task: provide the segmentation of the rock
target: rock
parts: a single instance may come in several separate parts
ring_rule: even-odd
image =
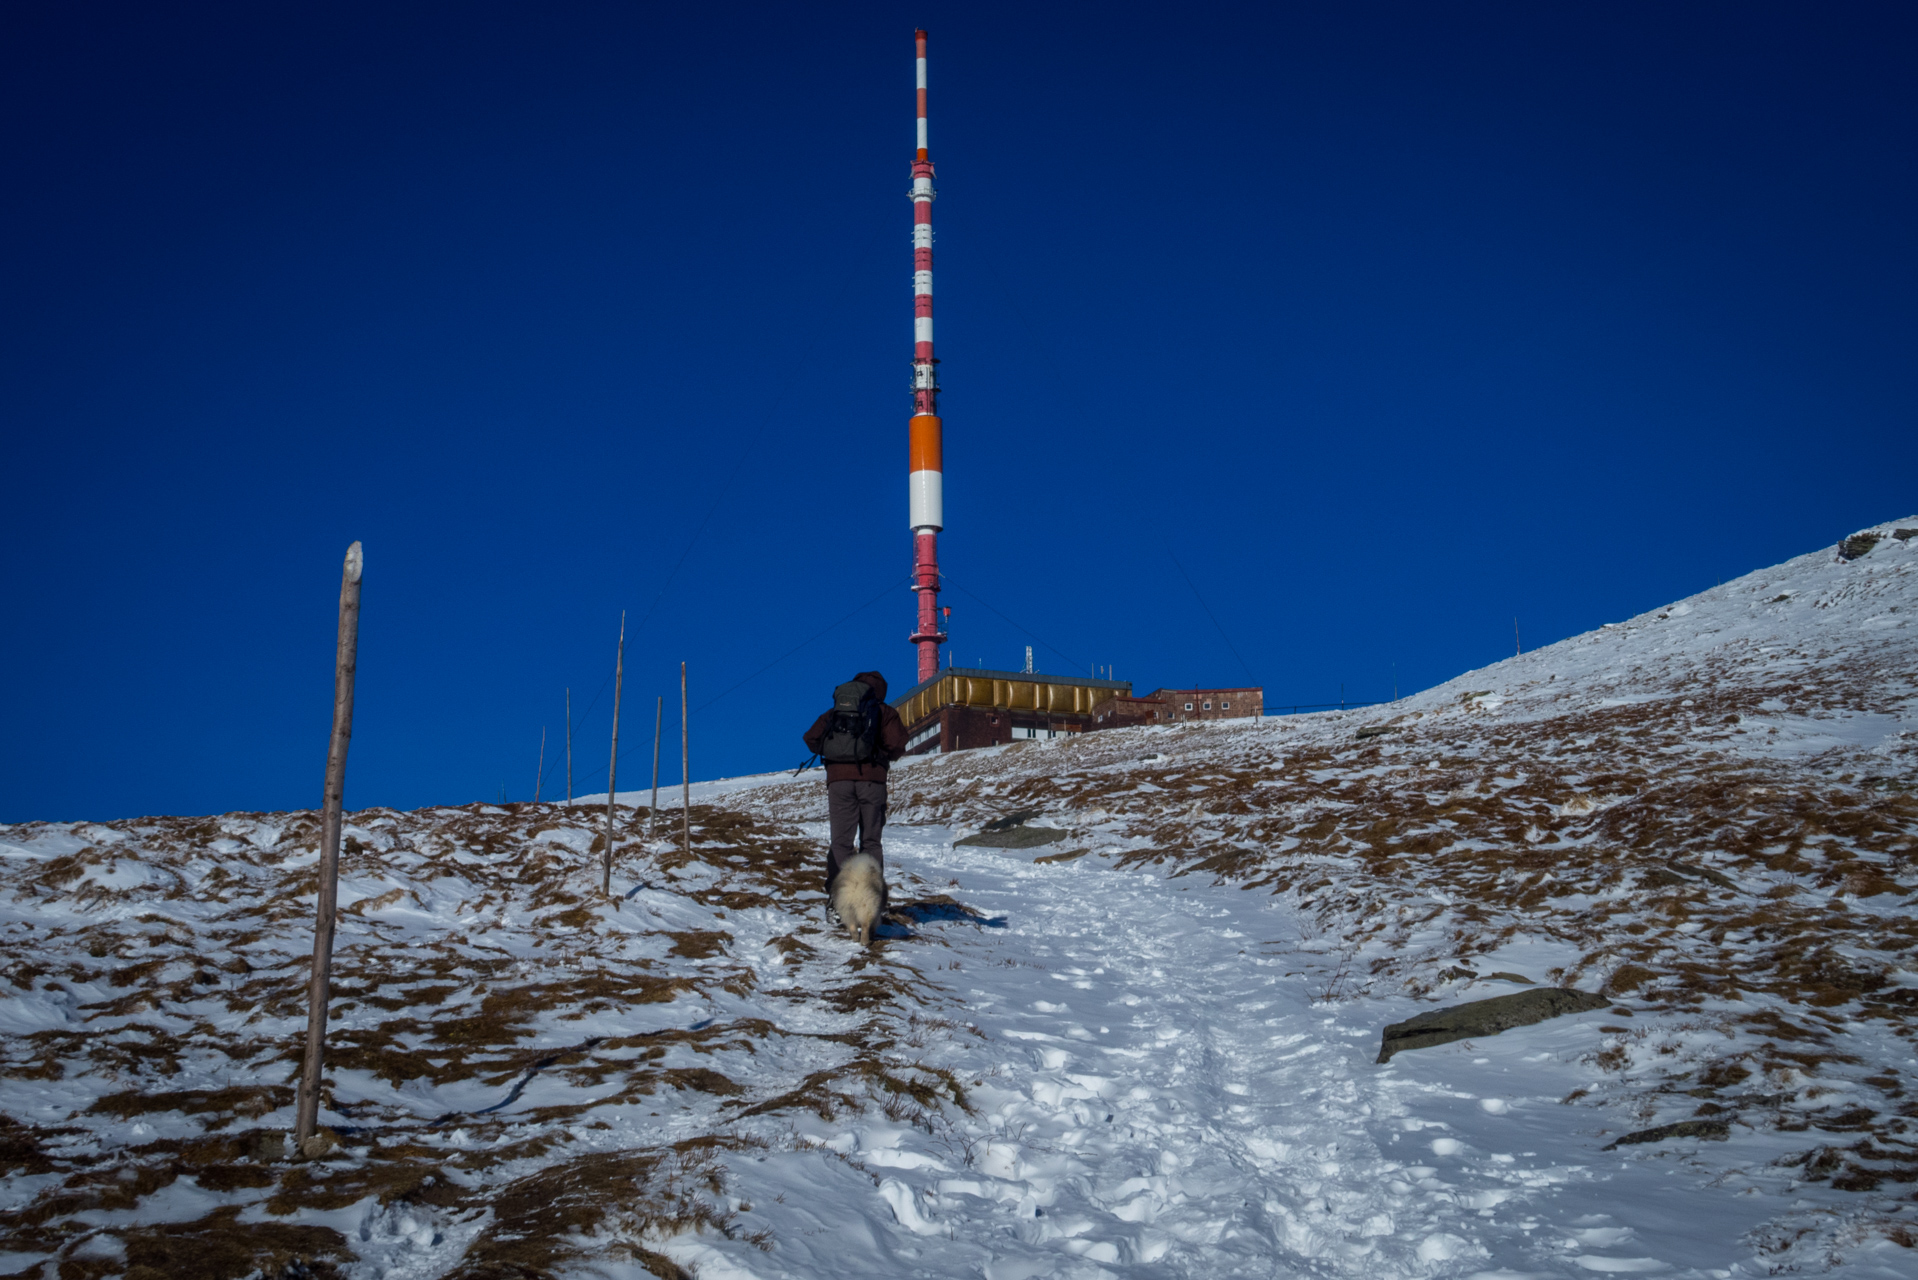
[[[1714,1119],[1689,1119],[1626,1134],[1602,1149],[1608,1151],[1623,1145],[1657,1142],[1672,1138],[1694,1137],[1707,1140],[1723,1141],[1729,1138],[1730,1120]]]
[[[1785,1092],[1775,1092],[1767,1094],[1757,1094],[1749,1093],[1732,1097],[1726,1100],[1739,1107],[1780,1107],[1795,1095]]]
[[[1850,536],[1839,544],[1838,553],[1840,559],[1848,561],[1857,559],[1869,553],[1881,540],[1880,535],[1872,532],[1865,532]]]
[[[320,1129],[308,1137],[300,1148],[300,1154],[309,1159],[318,1159],[329,1155],[339,1147],[337,1136],[329,1130]]]
[[[1037,847],[1063,840],[1069,833],[1063,830],[1025,826],[1028,821],[1039,816],[1040,810],[1021,810],[987,823],[978,833],[955,841],[956,845],[1017,849]]]
[[[1494,1035],[1508,1029],[1533,1024],[1562,1014],[1595,1011],[1609,1006],[1610,1001],[1596,994],[1565,988],[1538,988],[1432,1011],[1384,1028],[1378,1064],[1388,1062],[1396,1052],[1442,1044],[1473,1037]]]
[[[989,825],[986,829],[974,835],[956,841],[955,845],[1015,849],[1038,847],[1065,839],[1069,833],[1064,830],[1014,825],[996,829]]]
[[[1670,865],[1671,870],[1685,876],[1705,879],[1724,888],[1736,891],[1740,888],[1736,882],[1722,873],[1710,868],[1695,866],[1674,860]]]
[[[996,832],[1023,825],[1039,815],[1039,810],[1023,810],[989,822],[981,830],[985,832]]]
[[[1040,856],[1034,859],[1035,864],[1060,864],[1070,862],[1083,857],[1089,853],[1088,849],[1081,848]]]
[[[1674,860],[1666,866],[1650,868],[1645,874],[1645,882],[1653,887],[1690,886],[1697,880],[1705,880],[1724,888],[1739,892],[1739,885],[1729,877],[1713,869],[1697,866]]]
[[[1516,973],[1501,971],[1485,975],[1486,981],[1499,980],[1517,983],[1528,986],[1536,985],[1534,980]]]

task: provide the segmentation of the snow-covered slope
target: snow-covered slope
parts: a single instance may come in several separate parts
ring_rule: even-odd
[[[0,1034],[0,1276],[462,1275],[963,1276],[1732,1276],[1791,1270],[1889,1276],[1918,1272],[1918,1145],[1908,1141],[1918,934],[1909,911],[1918,846],[1918,549],[1914,518],[1681,602],[1366,712],[1116,732],[914,762],[896,771],[888,863],[905,911],[872,955],[821,929],[814,881],[824,830],[818,775],[696,787],[691,857],[630,804],[620,810],[614,904],[597,895],[600,810],[525,805],[351,815],[326,1114],[343,1146],[321,1162],[275,1159],[289,1116],[314,886],[310,813],[0,828]],[[1603,990],[1608,1009],[1375,1061],[1384,1023],[1532,983]],[[953,844],[954,836],[1021,813],[1070,837],[1023,851]],[[1721,1133],[1609,1147],[1620,1136],[1684,1118]]]

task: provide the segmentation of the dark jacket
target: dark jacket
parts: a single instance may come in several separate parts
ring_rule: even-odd
[[[907,737],[905,727],[896,710],[886,703],[887,682],[878,672],[866,671],[852,677],[872,686],[881,705],[874,761],[862,763],[827,763],[826,770],[828,783],[846,780],[886,782],[890,762],[903,756]],[[808,750],[818,754],[833,714],[829,708],[802,737]]]

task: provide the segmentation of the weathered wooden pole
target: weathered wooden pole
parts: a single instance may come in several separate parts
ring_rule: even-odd
[[[615,686],[607,810],[602,892],[610,895],[610,876],[613,857],[616,775],[621,687],[623,682],[623,652],[624,610],[622,613],[616,661]]]
[[[572,729],[570,715],[570,687],[566,691],[566,727],[565,738],[566,760],[566,797],[569,805],[573,796],[572,784],[573,780],[572,767]]]
[[[351,733],[363,557],[361,544],[356,540],[345,555],[339,610],[334,711],[324,786],[315,937],[309,994],[309,1020],[296,1106],[295,1149],[306,1155],[308,1144],[315,1137],[322,1080],[322,1060],[330,991],[330,966],[337,905],[338,856],[341,840],[344,779]]]
[[[536,771],[536,781],[534,797],[534,803],[538,804],[543,774],[543,753],[546,736],[546,727],[542,725],[542,735]]]
[[[682,661],[681,683],[682,703],[682,819],[684,850],[690,858],[690,786],[687,681],[686,663]]]
[[[647,835],[650,839],[653,834],[658,802],[658,784],[661,732],[663,721],[663,695],[658,695],[656,708],[655,745],[653,756],[652,779],[652,800],[649,810]]]

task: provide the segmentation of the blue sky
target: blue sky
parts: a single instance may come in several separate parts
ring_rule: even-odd
[[[577,708],[575,789],[603,788],[614,635],[628,613],[623,780],[643,777],[656,694],[676,713],[677,663],[690,662],[695,777],[790,766],[831,685],[868,666],[911,684],[906,491],[912,28],[929,27],[948,523],[941,547],[958,661],[1062,671],[1105,663],[1138,685],[1262,683],[1271,703],[1387,698],[1510,654],[1515,615],[1530,649],[1916,511],[1913,11],[1906,5],[1392,4],[1152,6],[12,5],[0,19],[7,197],[0,201],[8,612],[0,820],[312,807],[323,775],[339,559],[360,538],[368,561],[349,806],[529,798],[542,725],[553,764],[569,685]]]

